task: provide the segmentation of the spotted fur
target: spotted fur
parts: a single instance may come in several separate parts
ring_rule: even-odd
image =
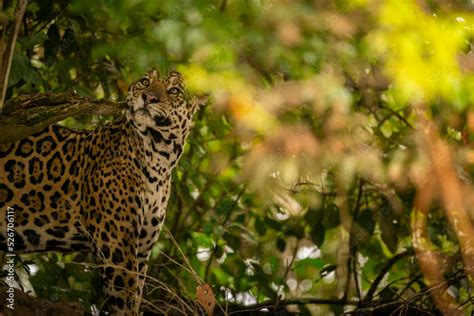
[[[0,250],[7,251],[6,224],[7,207],[14,208],[15,237],[15,251],[22,252],[53,251],[68,251],[93,252],[99,264],[110,311],[118,315],[132,315],[138,313],[150,251],[157,239],[164,220],[167,203],[170,193],[171,173],[181,154],[191,126],[192,119],[200,103],[197,98],[188,99],[181,74],[174,72],[162,77],[153,69],[130,86],[127,98],[128,109],[123,120],[89,131],[80,132],[53,125],[43,131],[12,144],[0,145]]]

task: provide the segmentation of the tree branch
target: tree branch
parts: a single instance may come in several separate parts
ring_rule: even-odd
[[[120,115],[121,111],[126,108],[125,103],[121,103],[108,100],[95,100],[89,97],[79,97],[74,92],[70,91],[65,93],[44,93],[20,96],[10,100],[5,103],[4,111],[0,118],[0,144],[10,143],[31,135],[43,129],[49,125],[55,123],[68,117],[82,115]]]
[[[4,286],[0,286],[0,305],[0,315],[21,315],[25,316],[48,315],[64,315],[75,316],[84,315],[87,313],[79,302],[51,302],[47,300],[32,297],[18,289],[14,289],[14,299],[12,299],[14,310],[13,310],[6,305],[11,304],[8,300],[9,296],[8,288]]]
[[[359,301],[350,300],[346,299],[335,299],[313,298],[296,298],[294,299],[285,299],[278,301],[278,306],[299,305],[351,305],[355,306],[359,304]],[[243,309],[241,309],[228,313],[230,315],[234,313],[240,313],[248,311],[255,311],[266,308],[270,309],[270,310],[274,308],[277,302],[273,300],[269,300],[263,302],[252,305],[247,306]]]
[[[9,38],[5,51],[2,51],[0,78],[0,113],[2,113],[4,103],[7,89],[8,85],[8,80],[16,42],[19,31],[21,24],[26,8],[27,0],[18,0],[18,1],[15,13],[15,18],[12,32]]]
[[[400,253],[392,257],[384,266],[380,272],[372,283],[370,288],[367,293],[363,301],[367,302],[372,300],[374,294],[383,278],[389,271],[394,264],[401,259],[411,254],[411,250],[407,250],[405,251]]]

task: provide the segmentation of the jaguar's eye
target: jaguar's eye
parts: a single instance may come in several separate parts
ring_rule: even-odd
[[[150,82],[149,79],[145,78],[144,78],[143,79],[142,78],[140,82],[143,86],[147,87],[148,86]]]
[[[174,87],[168,90],[169,94],[177,94],[179,93],[179,89]]]

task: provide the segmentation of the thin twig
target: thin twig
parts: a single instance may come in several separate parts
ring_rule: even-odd
[[[288,264],[283,275],[282,280],[286,280],[287,277],[296,259],[296,256],[299,248],[300,242],[300,240],[298,239],[293,252],[291,260]],[[277,296],[273,308],[276,310],[281,301],[281,296]]]
[[[385,265],[372,283],[364,299],[363,298],[363,302],[367,302],[371,300],[374,294],[383,278],[389,271],[394,264],[401,259],[407,256],[411,253],[411,250],[407,250],[405,251],[400,253],[392,257]]]
[[[179,245],[170,231],[164,226],[163,229],[166,234],[171,241],[178,250],[178,251],[181,255],[190,273],[194,278],[196,282],[200,285],[204,283],[204,281],[199,277],[198,273],[194,270],[187,257],[182,251]],[[185,265],[181,266],[184,267],[184,266]]]
[[[191,274],[195,279],[197,283],[197,284],[201,285],[205,283],[199,276],[198,274],[193,268],[189,260],[183,252],[178,243],[175,239],[171,232],[165,227],[164,228],[165,232],[174,245],[178,250],[181,255]],[[217,307],[223,311],[224,311],[223,307],[216,300],[216,303]]]
[[[422,276],[422,273],[417,273],[419,274],[415,275],[413,279],[409,281],[399,293],[399,295],[403,295],[413,284],[419,281]]]
[[[379,107],[382,109],[387,110],[391,114],[395,116],[401,121],[407,125],[410,129],[414,129],[414,128],[407,120],[407,119],[392,109],[388,107],[383,105],[380,102]]]

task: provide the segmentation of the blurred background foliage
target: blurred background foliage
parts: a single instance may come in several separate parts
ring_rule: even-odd
[[[430,159],[422,145],[419,112],[423,110],[452,150],[458,176],[466,187],[470,187],[474,155],[471,136],[474,125],[472,107],[474,96],[474,60],[470,52],[474,33],[474,7],[471,1],[325,0],[288,1],[282,0],[179,0],[175,1],[129,0],[38,0],[29,2],[18,41],[9,82],[9,97],[21,94],[74,89],[80,94],[123,101],[129,83],[153,66],[163,71],[176,68],[186,76],[190,93],[211,93],[212,99],[198,115],[187,148],[173,177],[174,181],[165,228],[150,260],[146,310],[158,312],[155,306],[172,301],[180,310],[195,309],[196,286],[203,283],[211,285],[222,310],[269,302],[268,307],[306,315],[339,314],[359,309],[360,315],[417,312],[421,315],[439,314],[417,260],[413,250],[411,217],[419,184],[433,176]],[[31,276],[22,278],[24,287],[49,300],[80,300],[86,308],[102,303],[100,283],[95,276],[91,259],[76,255],[38,254],[23,258]],[[428,237],[432,250],[441,257],[446,292],[466,315],[472,313],[471,281],[465,271],[459,242],[439,199],[433,198],[428,217]],[[61,123],[72,128],[91,128],[113,118],[96,116],[71,118]],[[13,14],[14,2],[4,1],[3,21]],[[474,195],[462,202],[470,206]],[[472,206],[466,208],[472,221]]]

